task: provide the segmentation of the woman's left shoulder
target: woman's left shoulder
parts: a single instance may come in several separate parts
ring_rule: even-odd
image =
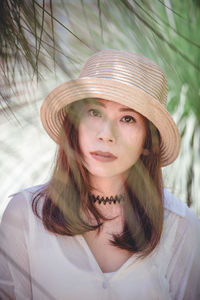
[[[157,264],[161,267],[163,273],[168,282],[171,294],[173,299],[189,299],[193,300],[200,299],[200,287],[199,283],[200,271],[200,261],[199,257],[200,249],[200,221],[197,215],[183,202],[175,196],[165,189],[163,197],[164,203],[164,221],[163,232],[160,244],[156,253]]]
[[[164,218],[163,229],[161,237],[160,242],[155,250],[155,257],[159,264],[161,263],[163,270],[163,274],[166,274],[168,268],[173,261],[173,265],[179,265],[178,269],[185,264],[189,267],[188,262],[192,263],[196,260],[199,255],[200,251],[200,221],[193,211],[183,202],[178,198],[169,192],[168,190],[164,189],[163,193],[164,209]],[[200,266],[197,266],[198,274],[200,274]]]
[[[165,211],[168,216],[171,216],[171,220],[172,218],[174,223],[175,219],[178,223],[178,230],[179,228],[182,232],[184,231],[191,234],[193,238],[196,236],[200,242],[200,220],[196,214],[194,213],[192,209],[187,206],[187,204],[182,201],[166,189],[163,190],[164,207]]]

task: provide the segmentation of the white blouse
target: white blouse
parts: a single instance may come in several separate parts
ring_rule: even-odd
[[[112,300],[136,299],[147,300],[183,300],[195,300],[200,299],[200,222],[193,212],[183,203],[164,189],[164,203],[165,211],[164,226],[161,241],[152,254],[143,259],[137,259],[137,255],[132,255],[116,272],[108,273],[102,272],[89,247],[82,235],[71,236],[61,236],[47,231],[44,227],[41,220],[33,214],[31,204],[32,193],[42,186],[36,186],[15,194],[4,213],[0,228],[0,299],[15,299],[20,300],[27,299],[42,300],[61,299],[78,300]]]

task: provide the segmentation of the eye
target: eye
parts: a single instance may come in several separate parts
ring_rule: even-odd
[[[102,116],[99,110],[95,109],[89,109],[88,111],[88,115],[94,117],[101,117]]]
[[[136,122],[135,118],[129,115],[125,115],[127,116],[122,117],[121,121],[125,123],[131,123]]]

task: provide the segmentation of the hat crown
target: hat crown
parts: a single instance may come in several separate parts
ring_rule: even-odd
[[[89,58],[83,68],[79,78],[64,83],[57,87],[46,97],[41,108],[41,119],[44,127],[49,135],[56,143],[60,143],[60,134],[67,111],[66,107],[76,101],[89,98],[101,98],[122,104],[135,110],[147,118],[158,129],[161,139],[160,147],[161,151],[161,165],[165,166],[173,162],[176,158],[179,152],[180,146],[180,136],[176,125],[165,107],[167,98],[167,82],[163,71],[154,62],[149,59],[137,54],[129,52],[108,49],[97,53]]]
[[[83,68],[80,74],[79,78],[86,77],[90,77],[110,79],[136,87],[151,95],[155,99],[159,101],[163,106],[166,106],[168,89],[166,77],[160,67],[154,63],[154,62],[147,58],[135,53],[124,51],[120,51],[108,49],[96,53],[88,59]]]

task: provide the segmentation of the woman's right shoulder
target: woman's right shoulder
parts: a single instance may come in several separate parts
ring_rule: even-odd
[[[7,222],[5,223],[15,223],[16,225],[21,223],[21,222],[27,218],[30,213],[30,210],[32,210],[32,204],[33,196],[38,194],[39,192],[44,190],[44,188],[49,184],[47,183],[39,185],[38,185],[27,188],[20,191],[16,193],[10,195],[7,197],[11,198],[3,214],[1,223]]]
[[[12,196],[12,200],[14,198],[16,199],[21,197],[22,199],[25,195],[26,200],[28,198],[26,197],[31,197],[32,195],[41,191],[45,189],[44,188],[48,186],[49,182],[47,182],[47,183],[34,186],[26,188],[18,192],[12,194],[7,197],[11,198]]]

